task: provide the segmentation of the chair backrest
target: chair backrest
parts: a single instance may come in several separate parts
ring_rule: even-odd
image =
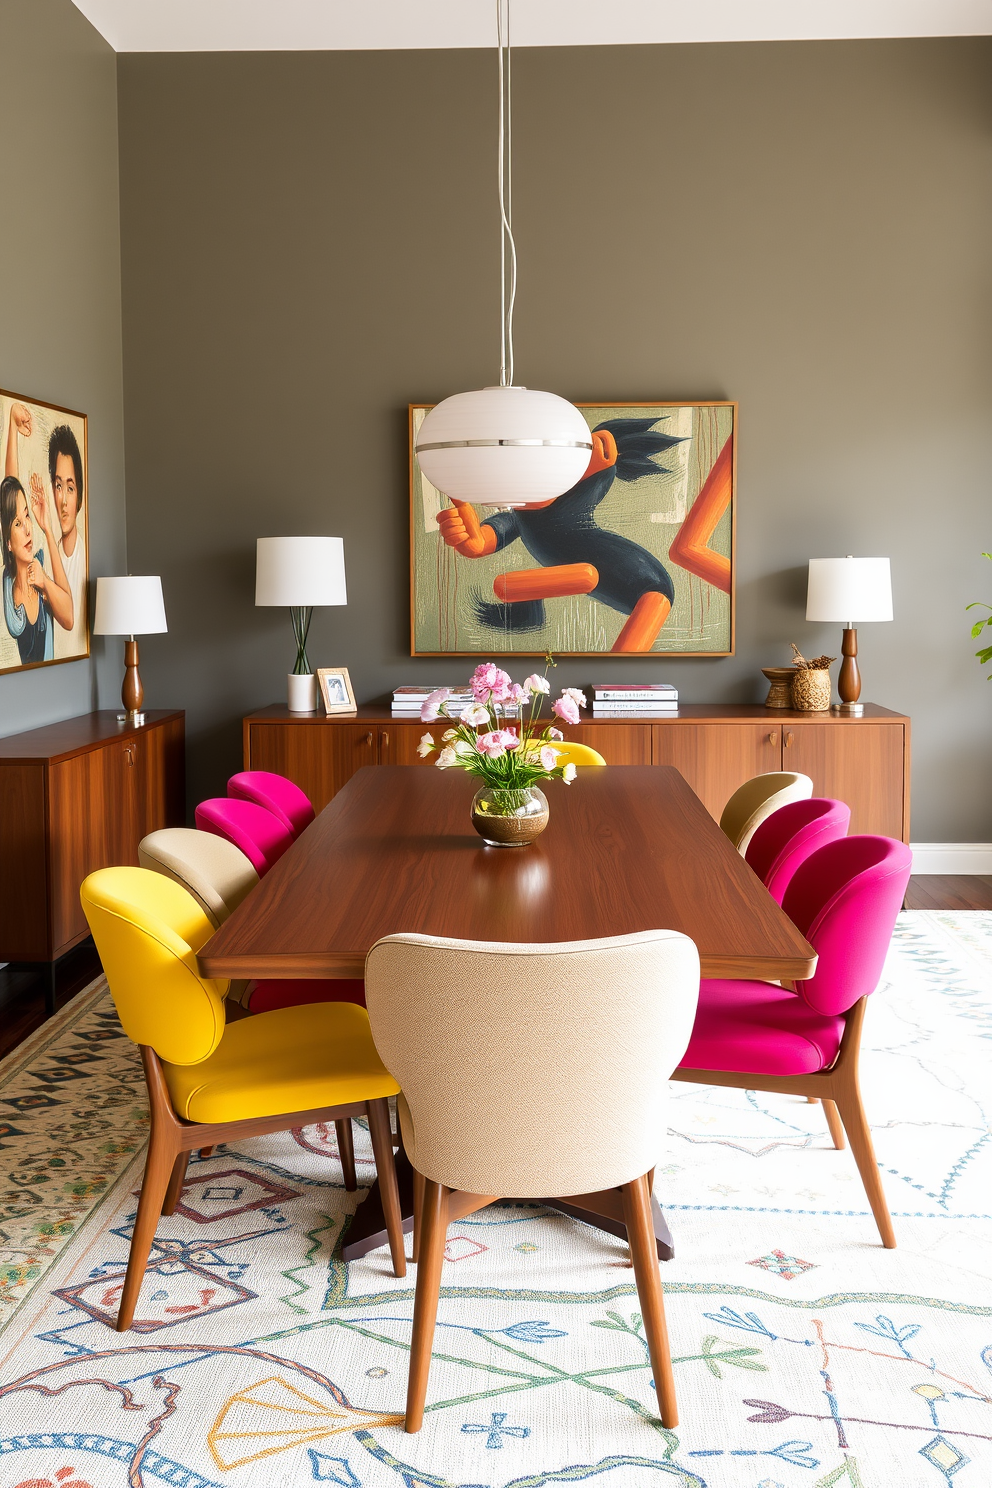
[[[788,802],[811,798],[814,784],[808,776],[792,772],[769,772],[751,778],[736,790],[726,804],[719,825],[741,854],[745,854],[753,833],[764,820]]]
[[[270,771],[253,770],[236,773],[228,780],[228,797],[252,801],[273,813],[296,838],[315,818],[315,811],[307,795],[293,782],[286,777]]]
[[[240,849],[260,877],[269,871],[292,843],[293,837],[288,828],[268,810],[252,802],[228,798],[212,798],[201,803],[195,810],[195,821],[198,829],[223,837]]]
[[[577,766],[606,766],[606,760],[595,750],[589,746],[573,741],[565,740],[554,743],[552,747],[558,752],[558,764],[573,763]]]
[[[80,898],[124,1031],[135,1043],[151,1046],[162,1059],[177,1064],[197,1064],[214,1052],[224,1032],[227,982],[201,978],[194,953],[212,936],[215,928],[193,896],[166,875],[138,867],[116,867],[97,870],[81,884]]]
[[[912,867],[912,853],[907,845],[884,836],[856,835],[831,842],[811,855],[796,872],[784,896],[783,908],[818,953],[818,963],[812,979],[796,983],[798,993],[816,1010],[829,1016],[845,1012],[861,997],[870,994],[877,987],[897,916],[902,905]]]
[[[813,797],[807,800],[789,802],[776,811],[756,828],[745,853],[746,861],[780,905],[788,885],[800,865],[818,848],[846,836],[851,818],[850,808],[840,800]]]
[[[515,944],[450,940],[417,934],[390,935],[372,947],[366,962],[366,997],[374,1040],[382,1059],[402,1088],[400,1113],[411,1162],[428,1178],[469,1192],[521,1196],[562,1195],[611,1188],[653,1168],[663,1147],[667,1080],[687,1047],[698,999],[699,959],[694,942],[676,931],[656,930],[607,939],[551,944]]]
[[[164,828],[147,835],[138,845],[139,866],[169,876],[193,895],[215,927],[223,923],[257,883],[259,876],[244,853],[230,841],[213,833],[186,828]]]

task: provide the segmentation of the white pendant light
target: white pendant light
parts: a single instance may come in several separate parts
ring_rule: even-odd
[[[498,187],[501,224],[501,374],[500,385],[453,395],[435,406],[424,419],[417,434],[415,449],[425,479],[455,502],[520,505],[551,500],[570,489],[583,477],[593,448],[589,428],[578,408],[556,394],[513,386],[513,313],[516,290],[516,252],[511,225],[510,156],[511,152],[509,0],[497,0],[498,77],[500,94]],[[509,252],[509,292],[506,271]]]

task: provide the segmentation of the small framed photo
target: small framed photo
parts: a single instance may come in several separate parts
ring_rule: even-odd
[[[348,670],[343,667],[317,668],[317,675],[326,715],[357,712],[357,707]]]

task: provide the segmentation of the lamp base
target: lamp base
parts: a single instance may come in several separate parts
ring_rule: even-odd
[[[856,717],[861,717],[864,713],[864,704],[857,702],[848,703],[842,702],[831,705],[831,713],[841,716]]]
[[[119,712],[116,720],[120,723],[129,723],[133,726],[143,726],[146,721],[146,714],[142,711],[134,710],[130,710],[126,712]]]

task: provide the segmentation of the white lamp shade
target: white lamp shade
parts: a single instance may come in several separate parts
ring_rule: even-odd
[[[519,504],[550,500],[566,492],[582,478],[591,458],[592,440],[588,425],[577,407],[555,394],[518,387],[493,387],[454,395],[437,404],[425,417],[416,436],[416,454],[425,479],[452,500],[482,504]]]
[[[807,621],[857,623],[893,620],[890,563],[889,558],[856,558],[809,559],[808,589],[806,615]]]
[[[347,603],[343,539],[335,536],[257,538],[255,605],[298,607],[342,605]]]
[[[129,576],[101,577],[97,579],[94,633],[108,635],[135,635],[167,632],[167,624],[160,576]]]

